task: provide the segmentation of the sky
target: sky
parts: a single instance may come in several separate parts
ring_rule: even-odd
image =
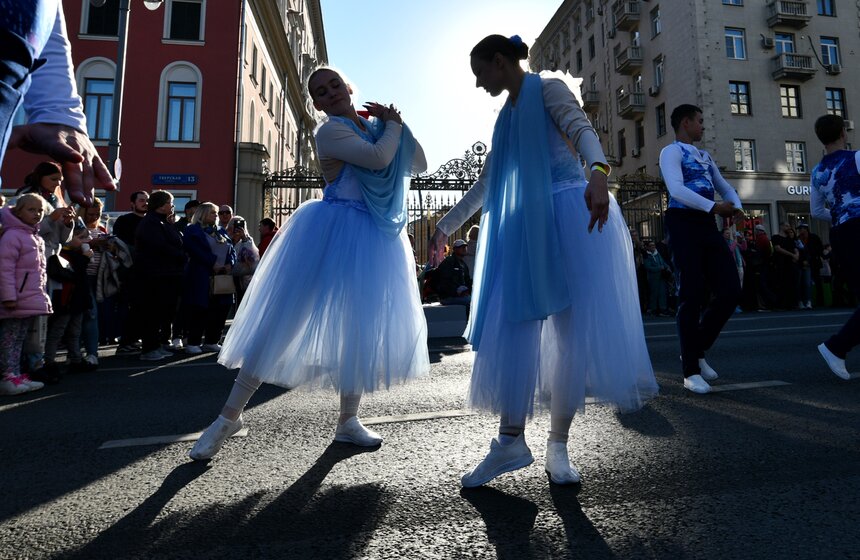
[[[482,89],[477,89],[469,64],[469,53],[475,44],[488,34],[519,35],[530,47],[561,4],[561,0],[321,0],[329,64],[342,71],[355,90],[353,101],[358,110],[364,102],[394,103],[424,149],[430,174],[451,159],[460,158],[477,140],[489,145],[496,116],[505,99],[505,94],[494,99]]]

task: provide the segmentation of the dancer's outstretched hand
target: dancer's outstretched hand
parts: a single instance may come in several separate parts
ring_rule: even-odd
[[[437,267],[444,258],[445,248],[447,244],[448,236],[437,228],[430,240],[428,250],[430,267]]]
[[[609,195],[606,175],[599,171],[593,171],[584,194],[586,205],[590,213],[590,219],[588,227],[589,234],[593,229],[595,224],[597,224],[599,232],[602,232],[603,226],[608,221],[609,205]]]
[[[369,112],[371,116],[378,118],[384,121],[392,120],[398,123],[402,124],[402,119],[399,112],[393,104],[388,106],[383,105],[375,102],[368,102],[362,106]]]

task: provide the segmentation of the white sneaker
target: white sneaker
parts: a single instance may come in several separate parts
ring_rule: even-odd
[[[176,338],[171,341],[170,347],[175,350],[181,350],[183,347],[182,339],[178,338]]]
[[[0,395],[15,395],[24,393],[30,391],[29,385],[22,380],[19,375],[12,377],[7,377],[0,380]]]
[[[578,470],[570,463],[566,442],[552,441],[548,440],[547,444],[545,469],[549,476],[551,482],[560,485],[564,485],[577,484],[582,480]]]
[[[833,373],[844,380],[850,380],[852,375],[846,370],[845,360],[839,358],[828,349],[824,343],[817,346],[819,352],[822,356]]]
[[[205,460],[210,459],[217,454],[223,445],[226,439],[238,432],[244,425],[242,415],[235,421],[228,420],[220,414],[213,423],[205,430],[192,448],[188,453],[189,457],[195,460]]]
[[[201,347],[202,351],[211,352],[220,352],[221,348],[222,348],[221,345],[217,344],[203,344]]]
[[[695,393],[704,394],[711,392],[711,387],[700,374],[688,377],[686,377],[684,381],[684,387],[689,390]]]
[[[187,345],[184,349],[186,353],[195,355],[197,354],[201,354],[202,350],[200,346],[194,345]]]
[[[156,349],[149,352],[142,353],[139,358],[140,360],[147,361],[158,361],[163,359],[166,357],[160,350]]]
[[[28,387],[27,390],[28,392],[42,389],[46,385],[42,382],[30,379],[27,374],[23,374],[18,377],[22,383]]]
[[[97,366],[99,362],[98,361],[98,357],[95,355],[89,354],[83,358],[83,361],[88,364],[92,366]]]
[[[708,364],[704,358],[700,358],[698,362],[702,378],[707,381],[713,381],[719,377],[716,371]]]
[[[810,310],[813,309],[813,306],[811,301],[807,301],[805,305],[806,309]]]
[[[525,441],[524,434],[520,434],[513,442],[507,445],[503,445],[499,442],[498,437],[491,439],[490,450],[486,457],[473,469],[462,476],[461,483],[464,488],[471,488],[481,486],[492,480],[503,473],[510,472],[530,465],[534,460],[532,454]]]
[[[373,447],[379,445],[383,442],[383,438],[377,433],[363,426],[356,416],[352,416],[345,422],[337,426],[334,441],[349,443],[364,447]]]

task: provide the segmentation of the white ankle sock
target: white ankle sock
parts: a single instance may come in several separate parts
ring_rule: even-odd
[[[234,382],[234,385],[222,411],[222,415],[226,420],[234,421],[239,417],[250,399],[262,383],[260,380],[241,371],[240,372]]]

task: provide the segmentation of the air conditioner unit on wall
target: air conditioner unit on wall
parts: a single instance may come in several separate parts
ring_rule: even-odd
[[[845,129],[850,131],[855,129],[853,120],[845,120],[844,123]]]
[[[775,44],[774,38],[763,36],[762,35],[761,42],[763,48],[768,49],[774,48]]]
[[[632,148],[631,151],[631,156],[635,158],[637,158],[641,156],[640,148]]]
[[[660,92],[660,86],[653,86],[648,88],[648,92],[649,96],[654,97],[656,97]]]
[[[826,67],[827,73],[833,75],[841,73],[841,65],[839,64],[829,64],[831,65],[826,65]]]

